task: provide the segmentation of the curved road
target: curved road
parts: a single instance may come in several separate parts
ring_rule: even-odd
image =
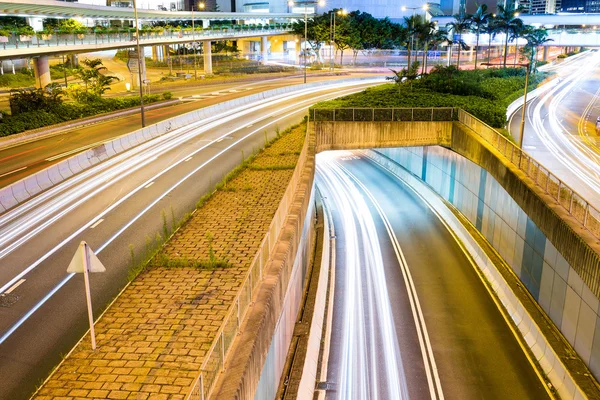
[[[576,191],[600,211],[600,149],[597,132],[595,128],[596,118],[600,116],[600,104],[597,97],[600,92],[600,52],[591,51],[567,59],[552,69],[559,77],[549,84],[548,90],[528,104],[523,145],[523,149],[548,168],[551,172]],[[509,118],[509,129],[515,138],[519,137],[522,108]]]
[[[179,218],[192,209],[197,200],[245,157],[264,145],[265,135],[274,136],[276,127],[283,128],[301,120],[309,106],[316,102],[361,90],[371,84],[363,82],[359,84],[324,86],[230,110],[171,132],[114,157],[79,174],[0,216],[0,399],[14,400],[27,398],[34,388],[72,347],[88,328],[82,276],[67,273],[66,269],[80,241],[85,240],[108,269],[105,273],[91,275],[92,299],[96,316],[126,284],[130,257],[129,245],[133,246],[138,257],[145,251],[147,235],[152,238],[162,230],[162,213],[166,213],[170,227],[172,214]]]
[[[350,152],[326,152],[317,156],[317,184],[332,212],[336,233],[336,262],[332,332],[327,375],[327,399],[549,399],[545,386],[536,373],[473,267],[453,237],[419,197],[396,178],[377,165]]]

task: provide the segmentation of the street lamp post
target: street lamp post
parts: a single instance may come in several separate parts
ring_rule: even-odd
[[[411,21],[411,34],[409,43],[408,54],[408,61],[407,70],[409,70],[411,66],[411,50],[413,43],[414,27],[415,11],[421,9],[427,11],[428,9],[428,5],[427,3],[419,7],[410,7],[402,6],[401,9],[402,11],[411,10],[413,11],[413,17]]]
[[[524,136],[525,116],[527,112],[527,97],[528,85],[531,63],[517,63],[516,66],[526,67],[526,76],[524,92],[523,101],[523,107],[520,126],[519,149],[523,147]],[[498,64],[484,63],[480,65],[491,66],[503,66],[503,64]]]
[[[192,16],[192,34],[194,54],[194,70],[195,80],[197,80],[197,51],[195,39],[195,28],[194,11],[194,7],[193,4],[191,8]],[[202,2],[198,4],[198,6],[200,10],[204,10],[205,6],[206,5]]]
[[[138,71],[139,87],[141,118],[141,124],[143,129],[146,125],[145,124],[145,115],[143,94],[143,90],[142,83],[143,85],[142,72],[142,60],[143,55],[140,50],[139,35],[138,16],[136,4],[136,0],[133,0],[134,16],[135,21],[136,41],[136,47],[138,63]]]
[[[325,4],[324,0],[315,1],[311,0],[307,0],[309,1],[298,2],[304,4],[304,50],[303,59],[304,79],[304,83],[308,82],[307,81],[307,67],[306,63],[307,49],[307,18],[308,10],[307,5],[315,5],[324,6]],[[289,1],[288,4],[291,8],[295,5],[294,1]]]

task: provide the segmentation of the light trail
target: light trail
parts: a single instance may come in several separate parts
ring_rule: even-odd
[[[600,185],[597,181],[600,177],[600,155],[580,140],[579,136],[572,134],[559,120],[560,108],[565,99],[600,63],[600,53],[590,57],[588,62],[582,64],[576,72],[568,75],[558,84],[541,97],[534,109],[533,116],[529,119],[536,134],[542,141],[551,154],[574,175],[597,193],[600,193]],[[542,115],[546,105],[548,109],[548,130]],[[569,180],[561,176],[564,182]]]
[[[160,201],[175,189],[219,157],[225,154],[232,148],[268,126],[270,126],[295,114],[298,110],[324,98],[330,98],[332,94],[324,94],[313,97],[309,100],[300,101],[292,106],[279,107],[277,111],[269,113],[265,116],[258,118],[252,122],[256,123],[269,119],[283,111],[289,111],[266,123],[236,140],[195,168],[157,197],[148,205],[126,223],[113,235],[99,247],[95,250],[97,254],[101,253],[107,246],[115,240],[127,229]],[[217,140],[244,128],[246,124],[228,132],[191,153],[185,155],[179,160],[145,181],[118,200],[105,210],[94,217],[59,243],[53,248],[10,280],[0,288],[0,294],[25,276],[85,230],[102,221],[109,213],[136,193],[154,183],[158,177],[185,161],[189,157],[201,151]],[[55,287],[28,311],[0,337],[0,345],[12,334],[32,315],[70,280],[75,274],[67,274]],[[104,180],[104,174],[100,174],[97,179],[105,184],[100,187],[104,188],[123,178],[119,174],[112,180]],[[350,85],[333,85],[338,88],[348,87],[343,90],[343,95],[358,90]],[[84,198],[89,199],[100,190],[98,189]],[[216,121],[213,123],[219,125],[225,121]],[[257,112],[253,107],[248,112]],[[154,156],[149,162],[154,160],[159,156]],[[75,204],[82,204],[81,199]],[[209,124],[210,128],[214,128],[213,124]],[[227,122],[235,118],[230,117]],[[75,207],[71,206],[70,211]],[[205,127],[203,131],[209,129]],[[365,84],[364,80],[361,85]]]
[[[163,154],[203,133],[208,132],[224,123],[230,122],[242,116],[254,113],[262,109],[276,105],[281,100],[276,98],[242,110],[236,109],[232,112],[226,112],[224,116],[217,115],[208,122],[202,121],[174,131],[132,149],[92,168],[54,187],[16,208],[8,211],[0,217],[0,259],[9,254],[74,209],[102,191],[150,163]],[[305,104],[309,104],[329,95],[320,95],[310,100],[278,109],[252,121],[252,123],[257,123],[274,115]],[[198,153],[232,133],[228,132],[202,146],[186,158]],[[156,175],[155,179],[179,165],[183,160],[179,160]],[[295,98],[317,90],[302,91],[289,96]],[[334,89],[350,85],[333,85]],[[33,212],[35,207],[41,207]],[[70,204],[77,199],[76,203]]]
[[[388,293],[380,240],[371,211],[364,197],[372,203],[385,226],[401,269],[416,329],[431,399],[444,399],[438,373],[419,300],[406,261],[390,223],[376,200],[364,185],[336,161],[341,152],[327,152],[317,155],[317,184],[328,197],[327,202],[337,209],[342,225],[335,229],[344,234],[345,263],[341,267],[345,274],[343,294],[343,326],[339,375],[339,385],[336,389],[338,399],[409,399],[408,389],[394,323],[394,319]]]

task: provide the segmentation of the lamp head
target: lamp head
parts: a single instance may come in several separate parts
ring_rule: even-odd
[[[293,5],[294,7],[294,2],[292,1],[288,1],[288,6],[292,7]]]
[[[318,4],[320,7],[324,7],[325,5],[325,0],[319,0],[318,3]]]
[[[202,10],[205,8],[205,4],[204,2],[200,2],[198,5],[198,7],[201,11]]]
[[[429,9],[429,5],[427,3],[422,6],[422,7],[424,10],[428,10]]]
[[[401,9],[402,11],[406,11],[407,10],[406,6],[402,6]]]

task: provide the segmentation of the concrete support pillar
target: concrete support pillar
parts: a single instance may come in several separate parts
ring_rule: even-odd
[[[211,41],[205,41],[207,40],[203,41],[203,46],[204,68],[204,74],[209,75],[211,75],[213,71],[212,68],[212,56]]]
[[[261,39],[261,48],[262,64],[265,65],[267,64],[268,52],[268,46],[269,44],[268,39],[266,36],[262,36]]]
[[[77,54],[71,54],[67,56],[68,58],[69,63],[71,67],[72,68],[76,68],[79,66],[78,62],[78,58]]]
[[[543,61],[546,62],[548,61],[549,48],[548,46],[544,46],[543,49]]]
[[[159,61],[158,46],[151,46],[152,54],[152,60],[154,61]]]
[[[33,59],[34,73],[37,88],[44,88],[51,83],[51,79],[49,65],[49,61],[47,56],[42,56]]]

